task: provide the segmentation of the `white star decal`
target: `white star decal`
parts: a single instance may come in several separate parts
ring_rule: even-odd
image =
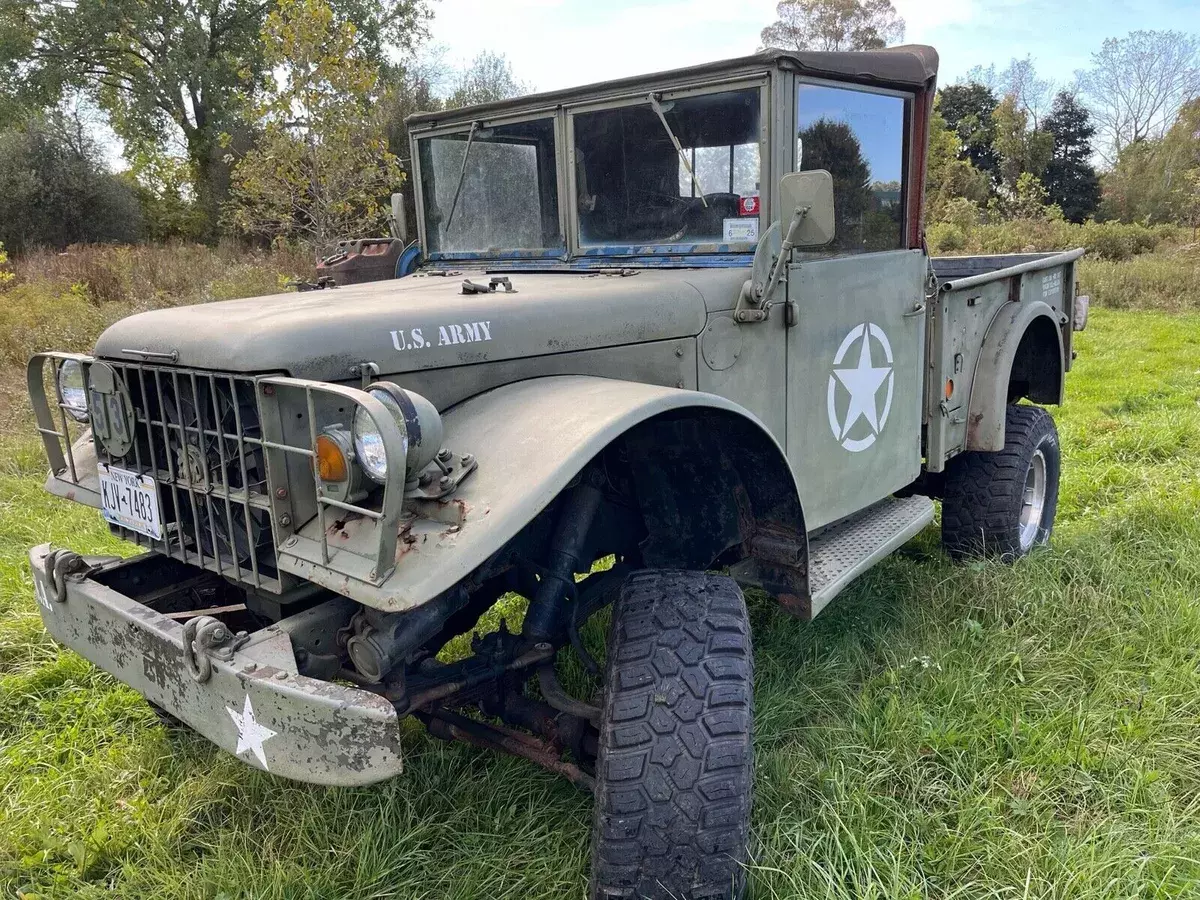
[[[263,747],[264,742],[275,736],[277,732],[263,726],[256,719],[249,697],[247,693],[242,713],[238,713],[233,708],[226,706],[227,711],[238,730],[238,740],[235,754],[240,756],[247,750],[252,751],[264,770],[268,769],[267,763]]]
[[[873,431],[877,433],[880,428],[876,396],[880,387],[891,371],[891,366],[879,368],[873,366],[871,357],[870,340],[865,329],[860,345],[860,352],[857,367],[850,369],[835,369],[834,374],[850,393],[850,403],[838,439],[844,438],[854,424],[862,417],[866,417]]]
[[[851,329],[842,341],[834,357],[833,363],[835,367],[847,362],[855,342],[859,345],[857,364],[847,368],[834,368],[829,376],[827,391],[827,408],[830,428],[834,437],[849,452],[861,452],[873,445],[886,423],[892,402],[894,385],[893,356],[890,343],[884,330],[874,323],[866,322]],[[872,343],[878,343],[884,355],[884,365],[879,366],[874,362]],[[838,414],[839,393],[849,393],[849,400],[843,417]],[[866,419],[871,431],[864,435],[862,428],[858,429],[857,438],[849,435],[861,419]],[[879,407],[879,394],[886,384],[886,391],[881,411]]]

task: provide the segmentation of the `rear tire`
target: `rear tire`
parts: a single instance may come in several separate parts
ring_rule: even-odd
[[[1058,436],[1052,416],[1044,409],[1034,406],[1010,405],[1006,411],[1004,450],[997,452],[966,452],[952,459],[946,467],[942,506],[942,540],[945,548],[955,559],[988,556],[1010,561],[1028,554],[1034,547],[1048,543],[1057,507],[1061,458]]]
[[[614,605],[597,761],[590,898],[597,900],[616,898],[693,898],[740,898],[744,889],[753,783],[752,748],[753,683],[750,628],[744,597],[733,579],[693,572],[643,571],[630,575]]]

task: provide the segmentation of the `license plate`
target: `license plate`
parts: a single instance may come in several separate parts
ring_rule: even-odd
[[[151,477],[111,466],[101,464],[99,472],[101,507],[104,518],[109,522],[157,540],[162,539],[162,530],[157,485]]]

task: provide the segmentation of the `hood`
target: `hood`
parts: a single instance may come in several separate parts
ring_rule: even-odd
[[[706,298],[691,282],[697,271],[637,271],[634,275],[509,273],[514,292],[463,294],[463,279],[487,285],[489,276],[475,271],[446,277],[421,273],[400,279],[310,292],[290,293],[145,312],[115,323],[100,336],[95,354],[105,358],[152,362],[174,352],[179,366],[244,373],[285,372],[293,376],[325,381],[348,380],[351,367],[368,360],[389,374],[693,336],[701,333],[706,321]]]

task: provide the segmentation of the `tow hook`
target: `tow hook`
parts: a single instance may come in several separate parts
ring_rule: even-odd
[[[183,653],[185,665],[193,680],[200,684],[207,682],[212,675],[212,658],[227,662],[232,660],[234,653],[249,640],[249,635],[243,631],[234,635],[224,623],[210,616],[198,616],[187,621],[183,626]]]
[[[68,549],[53,549],[46,555],[44,562],[44,574],[51,587],[51,597],[55,602],[62,603],[66,602],[67,576],[84,577],[93,571],[112,562],[118,561],[118,557],[107,556],[99,557],[84,557],[77,553]]]

